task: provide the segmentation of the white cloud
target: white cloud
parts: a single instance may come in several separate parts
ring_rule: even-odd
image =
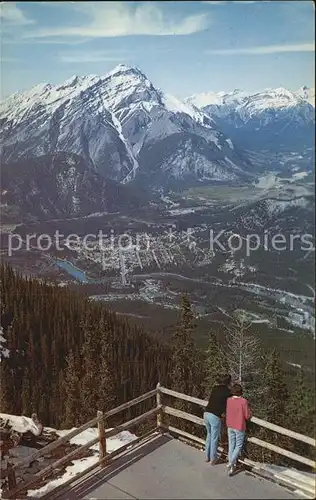
[[[81,24],[76,23],[68,26],[63,26],[49,27],[45,29],[24,35],[28,37],[38,37],[71,36],[95,38],[117,37],[121,36],[140,35],[188,35],[205,30],[209,24],[209,14],[201,14],[188,16],[181,19],[170,19],[164,15],[161,8],[149,2],[144,2],[138,5],[127,2],[110,2],[75,2],[71,6],[75,12],[84,15],[85,21]]]
[[[2,27],[6,25],[15,26],[21,26],[25,25],[34,24],[33,20],[27,18],[23,12],[14,2],[10,3],[6,2],[2,2],[0,6],[0,16]]]
[[[253,4],[258,2],[259,1],[261,2],[259,3],[265,2],[269,2],[270,0],[224,0],[220,1],[204,0],[200,3],[212,5],[225,5],[233,3],[238,4]]]
[[[63,63],[90,63],[111,61],[115,62],[125,60],[127,55],[127,51],[114,54],[116,53],[105,51],[89,51],[85,52],[79,51],[81,52],[76,52],[65,54],[63,53],[59,55],[59,61]]]
[[[4,39],[1,41],[3,45],[21,45],[30,44],[61,45],[65,45],[74,46],[81,45],[85,43],[90,40],[87,38],[80,38],[76,39],[62,38],[61,37],[55,38],[41,39],[37,38],[33,39],[24,37],[22,40],[20,38],[10,39]]]
[[[278,45],[264,46],[243,48],[210,50],[206,51],[207,54],[212,55],[241,55],[245,54],[254,55],[273,54],[282,53],[305,52],[314,52],[315,48],[313,43],[307,43],[303,44],[283,45]]]

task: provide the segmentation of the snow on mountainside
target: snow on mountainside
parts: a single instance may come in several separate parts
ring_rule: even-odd
[[[213,118],[220,129],[243,147],[250,149],[291,150],[295,148],[302,151],[308,147],[313,147],[315,120],[315,110],[309,101],[312,94],[308,89],[303,87],[300,92],[291,92],[285,88],[269,89],[254,94],[237,91],[230,93],[202,94],[189,97],[185,101],[200,106],[203,111]]]
[[[307,101],[314,107],[315,107],[315,88],[310,88],[306,86],[302,86],[297,92],[297,94]]]
[[[185,102],[196,106],[201,109],[207,106],[211,105],[215,105],[222,106],[225,104],[233,104],[235,105],[239,102],[245,97],[246,97],[252,94],[236,89],[231,92],[226,93],[222,91],[223,92],[207,92],[193,95],[185,99]]]
[[[90,90],[96,87],[98,80],[94,77],[81,78],[73,77],[62,85],[54,87],[48,84],[38,86],[31,90],[20,95],[16,94],[1,104],[0,109],[0,133],[3,162],[15,161],[33,156],[39,156],[61,151],[73,153],[82,156],[89,166],[105,177],[109,177],[120,182],[134,166],[134,159],[127,149],[114,124],[111,112],[106,108],[100,95]]]
[[[0,134],[3,161],[10,162],[35,156],[47,155],[60,151],[81,155],[88,166],[103,176],[124,183],[134,180],[159,188],[170,182],[212,180],[237,180],[250,176],[244,171],[250,168],[250,162],[216,126],[213,120],[193,105],[182,102],[156,88],[139,69],[120,64],[105,76],[73,77],[61,85],[42,84],[26,92],[15,94],[0,104]]]

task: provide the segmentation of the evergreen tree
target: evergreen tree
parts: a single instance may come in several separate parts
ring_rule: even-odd
[[[30,380],[30,373],[28,368],[26,368],[23,378],[22,387],[21,400],[22,398],[22,413],[25,415],[30,416],[32,412],[33,408],[32,407],[32,398]]]
[[[98,400],[98,384],[96,380],[96,376],[100,377],[99,367],[100,361],[100,352],[97,346],[98,338],[95,319],[94,319],[90,310],[88,310],[85,315],[82,324],[84,339],[81,350],[82,373],[80,393],[81,399],[81,411],[83,420],[86,421],[94,417],[96,412],[96,404]]]
[[[315,394],[311,389],[307,387],[303,371],[301,368],[298,374],[292,385],[286,410],[287,427],[292,430],[311,437],[314,437],[316,420],[315,407]],[[315,459],[315,454],[311,447],[304,443],[292,439],[291,445],[291,449],[295,452],[303,456],[309,456],[313,459]]]
[[[215,384],[218,377],[223,376],[228,373],[229,373],[229,369],[225,353],[220,344],[215,333],[212,332],[209,338],[208,347],[206,351],[205,362],[205,397],[208,397],[212,389]]]
[[[196,370],[195,357],[194,359],[195,349],[193,338],[193,332],[196,326],[194,315],[192,311],[191,304],[187,295],[183,295],[181,299],[180,320],[174,331],[173,338],[172,373],[171,371],[172,388],[176,391],[191,395],[194,390],[194,375]]]
[[[113,357],[111,352],[113,343],[112,343],[108,325],[104,317],[102,316],[99,324],[100,346],[100,383],[98,389],[98,393],[99,403],[98,407],[101,411],[106,412],[116,407],[117,405],[117,397],[114,366],[112,361]]]
[[[13,411],[12,388],[13,382],[11,370],[10,371],[8,360],[2,359],[0,362],[0,411],[3,413],[12,413]]]
[[[262,410],[264,419],[271,423],[283,426],[285,425],[286,412],[288,401],[288,393],[285,381],[285,374],[282,365],[279,351],[273,349],[266,357],[264,373],[264,380],[265,384],[262,388],[263,394],[263,406]],[[273,452],[262,450],[262,462],[269,461],[273,463],[286,463],[286,461]],[[275,433],[273,436],[273,444],[284,448],[288,448],[289,440],[286,436]],[[261,428],[259,432],[259,437],[267,442],[271,442],[271,432]]]
[[[194,316],[188,296],[184,294],[181,299],[180,319],[178,325],[176,325],[173,336],[173,352],[171,360],[171,385],[174,390],[188,395],[195,396],[199,395],[200,388],[197,383],[198,378],[197,359],[197,355],[193,338],[193,333],[196,326]],[[195,408],[193,409],[191,404],[184,401],[178,400],[173,405],[178,409],[190,413],[194,413]],[[176,425],[184,431],[193,432],[193,425],[180,419]]]
[[[66,364],[63,387],[63,394],[65,401],[65,413],[63,421],[63,426],[67,428],[79,425],[82,421],[81,416],[80,382],[80,368],[78,356],[74,351],[71,350],[66,360]]]
[[[264,397],[264,410],[265,414],[264,418],[270,422],[280,425],[284,425],[284,417],[286,414],[286,410],[288,399],[288,393],[285,381],[285,375],[280,358],[280,354],[275,348],[267,355],[264,373],[265,386],[263,387]]]

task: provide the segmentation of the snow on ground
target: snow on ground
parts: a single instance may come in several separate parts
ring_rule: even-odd
[[[315,498],[316,488],[316,473],[300,471],[294,468],[290,468],[282,466],[271,464],[261,464],[268,472],[272,473],[275,479],[280,479],[288,483],[288,484],[295,485],[297,489],[295,491],[296,494],[300,495],[299,498]]]
[[[88,457],[81,459],[72,461],[73,465],[67,466],[66,470],[62,476],[49,482],[40,488],[33,490],[28,490],[27,495],[33,498],[40,498],[44,495],[55,489],[56,487],[61,485],[66,482],[77,474],[83,471],[98,462],[98,455]]]
[[[84,470],[97,463],[99,459],[99,444],[97,443],[89,449],[97,452],[92,456],[86,457],[81,459],[73,460],[72,465],[68,466],[62,476],[49,482],[40,488],[35,490],[28,490],[28,495],[36,498],[40,498],[43,495],[48,493],[58,486],[59,486],[66,482],[77,474],[84,471]],[[110,453],[118,449],[128,443],[132,443],[136,438],[136,436],[127,431],[122,431],[122,432],[106,440],[106,444],[107,452]],[[89,428],[70,440],[70,444],[79,445],[83,445],[97,437],[98,437],[98,430],[95,428]],[[76,428],[68,430],[55,431],[61,437],[66,435]]]
[[[71,461],[72,465],[67,466],[62,476],[49,482],[38,489],[28,491],[28,495],[37,498],[48,493],[58,486],[66,482],[72,477],[98,462],[99,456],[99,444],[97,443],[89,449],[95,452],[94,455]],[[38,430],[31,418],[0,413],[0,418],[6,421],[16,432],[23,433],[30,431],[35,435]],[[137,437],[127,431],[122,431],[116,435],[107,439],[106,442],[107,452],[110,453],[129,443],[132,443]],[[97,428],[89,428],[84,431],[73,438],[68,442],[71,444],[81,446],[98,437],[98,432]],[[10,450],[10,455],[15,457],[20,461],[33,454],[35,449],[23,446],[18,446]],[[58,430],[48,427],[44,427],[44,433],[54,433],[61,438],[76,429]],[[106,430],[112,430],[111,428]]]
[[[267,175],[261,176],[255,184],[255,188],[256,187],[260,189],[268,189],[276,187],[280,187],[280,180],[275,174],[271,173]]]

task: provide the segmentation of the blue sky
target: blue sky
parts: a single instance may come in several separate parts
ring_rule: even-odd
[[[179,97],[183,97],[200,92],[240,89],[250,91],[259,91],[269,87],[285,87],[293,91],[303,85],[314,86],[314,5],[312,1],[200,1],[173,2],[132,2],[128,1],[118,2],[5,2],[0,5],[2,52],[2,97],[43,82],[60,83],[73,75],[97,74],[103,75],[120,63],[138,66],[155,85]]]

